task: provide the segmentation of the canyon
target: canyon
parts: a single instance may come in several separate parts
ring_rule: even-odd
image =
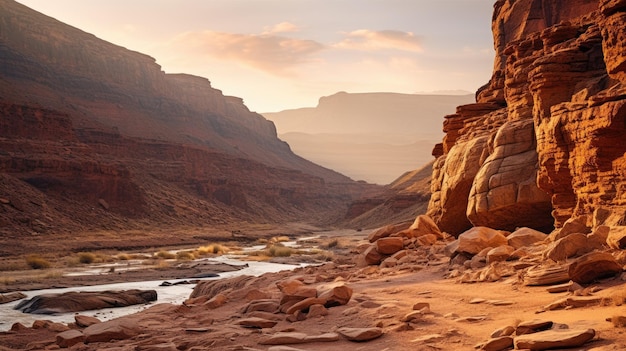
[[[12,1],[4,0],[0,3],[0,228],[2,242],[0,256],[28,251],[27,239],[53,238],[58,234],[103,230],[111,231],[150,228],[211,226],[235,223],[279,223],[304,221],[328,224],[342,219],[350,203],[364,194],[378,192],[380,187],[354,181],[336,172],[317,165],[294,154],[286,143],[278,138],[274,124],[246,107],[241,98],[225,96],[205,78],[182,74],[165,74],[153,58],[109,43]]]

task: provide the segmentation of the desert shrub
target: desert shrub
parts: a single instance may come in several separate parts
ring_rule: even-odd
[[[339,239],[335,238],[327,243],[326,246],[328,249],[335,248],[339,248]]]
[[[127,261],[131,259],[131,257],[130,255],[125,253],[120,253],[122,254],[118,254],[116,257],[118,260]]]
[[[27,256],[26,257],[26,263],[33,269],[44,269],[48,268],[52,265],[49,261],[42,257],[36,254],[31,254]]]
[[[270,247],[269,247],[267,251],[268,251],[268,255],[272,257],[288,257],[292,255],[294,251],[292,248],[279,245],[274,245]]]
[[[172,259],[176,258],[176,255],[168,251],[162,250],[158,252],[157,251],[156,256],[157,258],[166,259]]]
[[[275,243],[287,242],[291,240],[290,239],[288,236],[275,236],[270,239],[270,242]]]
[[[194,260],[195,258],[195,257],[192,252],[188,251],[180,251],[176,253],[176,259],[179,260]]]
[[[96,255],[92,253],[88,252],[82,252],[78,253],[78,259],[80,263],[85,264],[89,264],[94,263],[94,262],[96,259]]]
[[[199,247],[196,251],[197,254],[203,256],[203,255],[214,254],[222,254],[228,252],[228,248],[220,244],[210,244],[210,245]]]

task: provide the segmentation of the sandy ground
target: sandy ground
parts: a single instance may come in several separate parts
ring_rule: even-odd
[[[256,279],[244,288],[226,290],[227,302],[215,308],[202,305],[176,306],[165,304],[157,305],[143,312],[125,318],[137,322],[142,328],[141,334],[131,339],[101,343],[75,345],[72,350],[287,350],[260,344],[262,340],[279,332],[300,332],[312,335],[332,332],[342,327],[381,327],[384,333],[382,337],[370,341],[357,343],[345,340],[288,345],[296,350],[399,350],[473,350],[477,344],[487,340],[494,330],[509,325],[515,326],[521,321],[540,319],[553,321],[558,328],[581,329],[594,328],[597,337],[575,350],[626,350],[626,328],[614,326],[607,318],[626,315],[626,307],[621,305],[626,292],[624,282],[618,277],[603,280],[587,287],[596,296],[606,297],[605,303],[586,307],[565,309],[543,312],[543,307],[572,293],[549,294],[545,287],[531,287],[522,285],[515,275],[492,283],[461,284],[454,279],[445,279],[451,268],[443,257],[423,263],[384,268],[375,266],[361,267],[346,263],[350,257],[344,253],[338,263],[328,263],[318,267],[299,268],[293,271],[267,274]],[[319,290],[330,284],[344,283],[353,289],[353,296],[347,305],[328,308],[328,315],[290,322],[283,313],[277,313],[279,321],[274,327],[259,329],[242,328],[237,322],[247,316],[242,312],[251,300],[245,296],[252,291],[260,291],[275,299],[281,298],[276,282],[298,279]],[[0,334],[0,350],[54,349],[56,332],[46,329],[28,329]],[[429,303],[430,312],[411,322],[403,322],[402,318],[413,310],[413,305],[421,302]]]

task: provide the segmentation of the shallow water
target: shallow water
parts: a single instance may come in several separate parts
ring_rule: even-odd
[[[0,331],[8,331],[14,322],[19,322],[29,327],[36,320],[48,320],[65,323],[73,322],[75,313],[95,317],[103,321],[138,312],[147,308],[156,303],[170,303],[179,304],[189,297],[195,285],[191,284],[174,285],[166,287],[159,286],[164,280],[158,281],[145,281],[78,287],[26,291],[27,298],[46,293],[60,293],[72,291],[101,291],[106,290],[153,289],[157,291],[158,300],[151,304],[130,306],[126,307],[87,311],[54,315],[40,315],[23,313],[13,309],[22,300],[0,305]],[[271,263],[265,262],[243,261],[222,256],[210,259],[208,261],[249,266],[237,271],[221,273],[215,278],[207,278],[201,280],[215,280],[243,275],[250,275],[257,276],[267,273],[293,269],[301,266],[297,265]],[[167,280],[174,283],[185,279]]]

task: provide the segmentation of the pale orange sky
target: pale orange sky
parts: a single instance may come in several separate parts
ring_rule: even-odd
[[[388,92],[411,93],[461,89],[472,92],[489,80],[493,63],[491,27],[492,0],[171,0],[17,0],[22,4],[111,42],[154,57],[166,73],[187,73],[207,77],[214,87],[229,95],[241,97],[252,111],[271,112],[294,108],[315,106],[319,97],[340,91],[355,92]]]

